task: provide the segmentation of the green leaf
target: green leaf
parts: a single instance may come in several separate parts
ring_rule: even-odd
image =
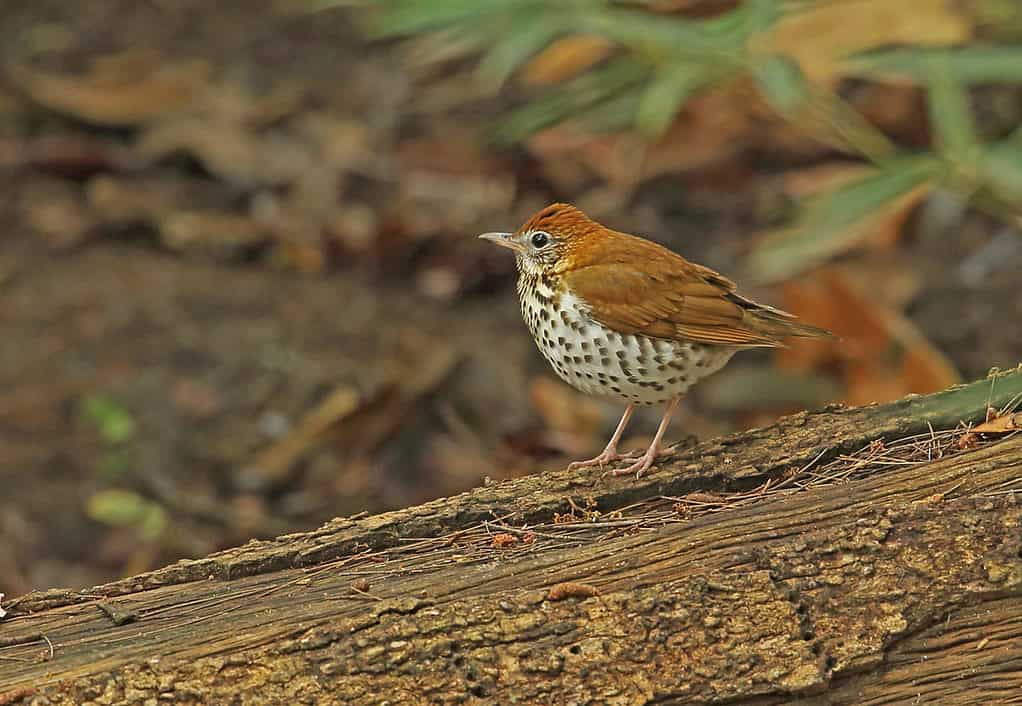
[[[83,417],[97,428],[100,434],[107,443],[115,445],[124,443],[133,437],[136,429],[134,420],[128,411],[110,398],[96,395],[87,397],[84,401],[81,410]]]
[[[661,135],[670,125],[678,112],[687,99],[713,79],[714,73],[706,65],[678,63],[664,68],[645,88],[637,106],[635,116],[635,124],[645,134],[656,137]]]
[[[999,201],[1013,205],[1016,215],[1022,207],[1022,146],[1009,141],[1004,141],[988,147],[983,156],[982,165],[984,181]]]
[[[598,110],[598,106],[609,101],[646,80],[650,74],[651,66],[633,57],[620,57],[559,85],[525,106],[515,111],[499,125],[494,134],[494,139],[503,143],[515,143],[535,132],[569,117]]]
[[[875,164],[880,164],[895,155],[895,148],[885,135],[872,125],[856,110],[837,94],[820,86],[808,85],[807,114],[799,122],[814,127],[813,134],[819,139],[838,148],[862,155]]]
[[[507,11],[525,12],[536,4],[535,0],[430,0],[426,2],[419,0],[382,0],[378,5],[379,11],[372,28],[375,34],[380,37],[409,35],[444,28],[453,25],[472,23],[489,20]]]
[[[625,88],[616,94],[600,102],[595,110],[584,111],[576,116],[578,123],[591,133],[603,133],[616,132],[634,128],[636,112],[645,87],[641,85],[632,85]]]
[[[143,517],[137,528],[143,539],[151,541],[157,539],[165,530],[168,524],[168,519],[167,514],[163,507],[155,503],[150,503],[149,511]]]
[[[123,489],[110,489],[93,493],[86,502],[86,513],[92,519],[112,527],[134,527],[147,539],[154,539],[163,532],[167,524],[166,512],[160,505],[132,491]]]
[[[763,90],[771,106],[783,116],[790,117],[805,107],[810,95],[806,80],[799,66],[789,58],[780,56],[770,56],[755,59],[752,71]]]
[[[946,67],[951,80],[962,84],[1005,83],[1022,83],[1022,45],[1006,45],[1002,46],[972,46],[950,49],[903,48],[873,51],[856,55],[846,60],[849,74],[867,78],[894,78],[925,82],[930,76],[930,61],[934,56],[946,54],[947,62]]]
[[[960,165],[974,159],[971,155],[977,144],[974,126],[968,100],[968,94],[959,81],[954,77],[946,53],[929,56],[927,72],[929,112],[941,147],[947,158]]]
[[[867,235],[871,224],[888,213],[901,197],[932,180],[940,173],[940,160],[931,155],[905,156],[889,160],[875,173],[813,198],[807,204],[793,226],[771,233],[756,248],[749,258],[749,267],[754,277],[762,281],[774,281],[786,278],[817,264],[846,249]]]
[[[543,48],[564,31],[562,24],[541,16],[530,16],[510,29],[504,39],[497,42],[484,55],[477,68],[477,74],[484,82],[498,88],[529,58]]]
[[[579,13],[574,17],[578,31],[599,34],[650,57],[659,58],[673,57],[706,62],[716,61],[739,62],[744,51],[746,39],[741,22],[737,21],[736,11],[711,20],[696,21],[673,17],[668,19],[646,11],[611,8],[602,11]]]
[[[744,7],[746,11],[745,22],[746,30],[749,35],[763,33],[769,30],[780,18],[785,11],[780,0],[746,0]]]

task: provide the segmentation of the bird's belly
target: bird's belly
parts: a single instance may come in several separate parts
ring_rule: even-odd
[[[607,328],[580,312],[560,306],[544,315],[537,302],[523,305],[525,319],[541,352],[561,379],[584,393],[614,397],[632,403],[647,405],[662,404],[685,393],[693,384],[724,366],[735,352],[734,348],[664,340],[638,335],[622,334]]]

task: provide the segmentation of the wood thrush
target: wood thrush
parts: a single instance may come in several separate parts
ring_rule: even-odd
[[[734,282],[706,267],[692,263],[657,243],[606,228],[569,204],[555,203],[539,211],[515,232],[485,233],[479,237],[515,251],[518,274],[517,288],[523,317],[541,352],[560,378],[582,392],[619,398],[628,405],[605,450],[593,459],[572,463],[569,468],[600,466],[626,458],[616,450],[635,405],[667,404],[654,439],[644,454],[629,466],[611,471],[615,476],[634,472],[639,478],[663,452],[662,440],[671,416],[682,396],[698,381],[722,368],[739,349],[782,346],[785,338],[830,336],[825,330],[796,321],[794,315],[740,296]]]

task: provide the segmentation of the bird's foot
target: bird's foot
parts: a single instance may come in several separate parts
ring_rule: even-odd
[[[569,471],[587,468],[598,467],[602,468],[609,464],[622,460],[629,460],[636,457],[637,452],[632,452],[624,454],[619,454],[615,448],[607,448],[597,456],[588,460],[571,462],[568,466]]]
[[[626,467],[617,469],[612,469],[605,472],[602,477],[609,475],[614,476],[621,476],[635,473],[635,478],[638,479],[650,469],[656,459],[663,456],[670,455],[672,448],[662,448],[650,447],[636,462]]]

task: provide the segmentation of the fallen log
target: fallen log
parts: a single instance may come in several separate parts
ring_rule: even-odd
[[[914,396],[889,404],[795,415],[763,428],[683,447],[641,481],[562,471],[486,485],[466,494],[372,517],[336,520],[315,531],[248,545],[83,591],[40,591],[15,600],[0,624],[0,704],[229,703],[737,703],[741,704],[1002,703],[1022,697],[1022,442],[1009,425],[986,425],[1005,433],[977,434],[967,428],[1013,408],[1022,400],[1022,369],[928,396]]]

